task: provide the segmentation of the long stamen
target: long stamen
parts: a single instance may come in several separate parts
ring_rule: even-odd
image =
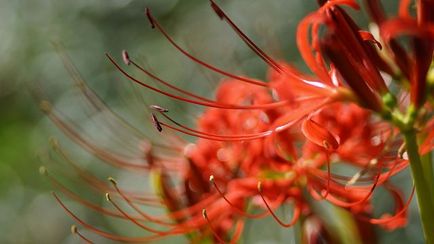
[[[212,174],[209,179],[210,183],[213,184],[213,185],[222,198],[235,210],[240,214],[246,217],[251,218],[259,218],[263,217],[269,213],[267,212],[266,212],[259,214],[251,214],[244,211],[240,209],[231,202],[219,188],[216,183]]]
[[[79,132],[66,123],[57,113],[52,106],[48,101],[42,101],[40,105],[43,112],[45,112],[50,119],[66,134],[85,149],[89,152],[106,162],[114,166],[123,168],[139,170],[148,170],[148,165],[141,165],[128,162],[128,160],[119,155],[117,155],[95,145],[88,140],[81,136]]]
[[[119,130],[119,125],[129,130],[141,140],[146,135],[132,125],[126,120],[114,112],[86,83],[86,82],[81,76],[77,69],[71,61],[69,57],[65,53],[64,48],[59,45],[60,44],[55,43],[55,47],[57,48],[65,67],[69,73],[77,87],[82,91],[81,93],[92,106],[98,111],[107,111],[109,115],[114,118],[117,123],[109,123],[112,127],[114,131]],[[169,146],[160,144],[154,141],[152,144],[154,148],[160,148],[168,151],[179,152],[184,149],[177,147],[173,144]],[[123,60],[128,66],[130,62],[128,53],[124,52],[122,54]],[[112,122],[111,118],[108,122]],[[145,101],[142,102],[146,103]]]
[[[415,187],[413,186],[411,193],[407,201],[400,211],[399,211],[392,216],[391,217],[375,218],[369,218],[362,216],[356,215],[357,218],[359,218],[364,221],[368,222],[372,224],[384,224],[393,221],[397,218],[399,217],[407,211],[415,192]]]
[[[154,75],[144,68],[139,65],[135,62],[133,60],[129,59],[129,62],[135,67],[140,70],[147,75],[153,78],[160,83],[169,88],[179,92],[190,97],[207,102],[213,102],[213,101],[204,97],[199,96],[185,90],[179,88],[161,79]],[[126,51],[122,52],[125,53],[126,53]]]
[[[167,233],[166,231],[160,231],[149,227],[144,225],[132,217],[121,208],[116,202],[112,200],[109,193],[106,193],[106,200],[112,204],[121,214],[136,225],[145,230],[159,235]]]
[[[243,105],[227,104],[214,101],[210,102],[203,101],[199,101],[179,96],[162,90],[149,85],[137,79],[132,76],[127,72],[108,54],[106,54],[107,57],[112,64],[126,77],[132,81],[153,91],[169,97],[178,100],[186,102],[193,104],[204,106],[225,109],[246,109],[244,110],[253,109],[272,109],[280,107],[291,104],[292,101],[287,100],[270,103],[263,104],[247,105]],[[162,80],[149,72],[147,74],[153,79],[158,80]]]
[[[171,235],[182,234],[177,232],[173,233],[168,233],[165,235],[157,235],[141,237],[131,237],[116,235],[99,229],[86,222],[73,213],[63,202],[55,192],[52,192],[52,196],[53,195],[55,199],[60,205],[68,214],[69,215],[82,226],[99,235],[108,239],[124,242],[135,243],[148,242],[150,241],[159,239],[164,236]]]
[[[109,216],[119,218],[123,218],[125,217],[121,215],[110,210],[93,203],[82,198],[78,195],[69,189],[52,176],[48,174],[48,172],[45,167],[40,167],[39,172],[43,175],[47,177],[52,185],[57,188],[64,194],[70,198],[76,201],[80,204],[99,213]],[[138,217],[134,216],[131,217],[137,220],[145,220],[145,219]]]
[[[152,221],[152,222],[167,226],[173,226],[174,224],[167,221],[163,221],[162,219],[158,218],[156,218],[145,213],[134,204],[125,194],[118,186],[116,181],[113,178],[109,177],[108,179],[112,184],[118,194],[125,200],[127,204],[143,217],[148,220]]]
[[[89,239],[84,236],[84,235],[80,233],[76,225],[72,225],[71,228],[71,233],[78,236],[78,237],[86,243],[88,244],[92,244],[95,242],[93,242]]]
[[[214,202],[218,197],[218,195],[214,194],[209,196],[201,201],[195,204],[185,208],[168,213],[168,217],[169,216],[174,219],[179,220],[186,218],[186,216],[190,216],[202,210],[204,206],[206,206]],[[124,200],[128,202],[127,203],[131,204],[130,206],[138,211],[144,215],[146,215],[146,214],[141,211],[137,207],[133,207],[134,205],[130,199],[125,195],[117,185],[116,181],[112,178],[109,178],[109,180],[113,185],[120,196],[124,198]],[[170,225],[170,223],[166,221],[165,221],[160,217],[147,216],[142,216],[156,223],[158,223],[164,225]]]
[[[299,218],[301,214],[301,210],[298,204],[296,204],[293,215],[292,220],[287,224],[281,221],[274,212],[269,205],[266,200],[262,193],[262,183],[260,182],[258,182],[257,189],[258,187],[258,192],[260,196],[267,208],[270,213],[275,220],[283,227],[287,228],[292,226],[296,223]]]
[[[261,135],[253,137],[247,137],[231,138],[213,137],[190,132],[187,130],[180,129],[171,125],[167,124],[163,122],[160,122],[161,125],[171,129],[194,137],[198,137],[204,139],[212,140],[217,141],[242,141],[259,139],[267,136],[272,134],[273,132],[274,131],[269,131],[265,132],[265,135]]]
[[[54,138],[50,138],[50,143],[55,151],[60,154],[63,159],[74,168],[75,172],[77,172],[80,177],[87,182],[89,186],[90,186],[99,192],[112,191],[107,185],[107,184],[98,178],[94,175],[80,167],[79,164],[69,157],[58,141]],[[152,194],[148,192],[128,192],[126,194],[133,198],[135,202],[136,201],[155,207],[161,206],[159,199],[155,197],[151,197]]]
[[[177,122],[167,115],[165,114],[160,114],[171,122],[180,127],[187,131],[189,131],[199,136],[203,135],[203,136],[212,139],[210,138],[221,139],[225,139],[226,141],[230,141],[234,140],[236,141],[243,140],[247,140],[258,139],[269,135],[273,132],[271,130],[258,133],[247,134],[233,135],[223,135],[213,134],[196,130],[185,126]],[[166,125],[162,122],[158,122],[162,125]]]
[[[335,197],[332,194],[328,193],[325,199],[338,206],[344,207],[347,208],[355,206],[365,202],[371,197],[374,191],[374,190],[379,183],[380,181],[380,177],[382,176],[381,171],[383,167],[383,166],[382,162],[379,166],[378,172],[374,181],[367,194],[362,198],[361,199],[354,202],[346,202],[339,199]],[[319,198],[318,193],[314,190],[311,187],[311,192],[314,197]],[[321,193],[321,197],[323,196]]]
[[[173,39],[163,28],[158,22],[152,15],[150,9],[146,8],[146,14],[149,20],[166,38],[175,48],[187,57],[197,63],[215,72],[234,79],[252,84],[267,87],[269,86],[269,84],[264,82],[251,79],[236,75],[230,73],[220,69],[197,58],[192,55],[185,50],[180,47]]]
[[[207,221],[208,225],[214,236],[220,243],[226,243],[219,235],[213,227],[208,217],[206,209],[203,209],[202,211],[202,215],[205,220]]]
[[[281,101],[262,104],[247,105],[243,105],[227,104],[215,101],[200,101],[193,99],[182,97],[154,87],[149,85],[142,81],[135,78],[127,72],[115,61],[111,55],[106,54],[107,57],[112,64],[127,78],[132,81],[153,91],[174,99],[182,101],[189,103],[203,106],[212,107],[223,109],[239,109],[243,110],[256,109],[272,109],[280,107],[287,105],[290,105],[293,101],[287,100]],[[152,79],[162,81],[162,79],[149,72],[145,73],[152,78]],[[303,99],[313,99],[319,97],[309,97]],[[202,98],[203,100],[207,98]]]
[[[85,99],[95,110],[100,111],[107,111],[109,116],[115,120],[107,120],[112,127],[119,126],[119,125],[127,129],[135,135],[141,138],[145,136],[143,133],[132,125],[126,120],[113,111],[103,100],[100,96],[90,88],[85,80],[81,75],[77,68],[73,63],[70,58],[66,53],[65,48],[58,43],[53,43],[58,53],[62,60],[64,66],[70,75],[74,83],[80,90]]]
[[[330,102],[331,101],[327,99],[311,105],[305,111],[301,111],[298,113],[294,113],[288,114],[282,117],[274,123],[271,127],[272,129],[265,131],[251,134],[239,135],[219,135],[202,132],[186,127],[178,123],[165,114],[161,114],[175,124],[183,129],[178,128],[163,122],[158,121],[159,126],[164,126],[171,129],[182,133],[188,135],[205,139],[209,140],[222,141],[239,141],[254,140],[267,137],[283,131],[287,129],[292,126],[306,116],[309,112],[314,110]]]
[[[239,28],[213,0],[210,0],[211,6],[218,16],[221,19],[227,22],[230,26],[236,33],[249,47],[254,52],[271,67],[275,70],[280,73],[284,72],[284,71],[280,65],[269,56],[254,43],[251,39],[247,37],[247,35],[242,32]]]

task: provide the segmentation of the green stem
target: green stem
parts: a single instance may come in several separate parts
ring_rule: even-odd
[[[421,155],[422,167],[424,173],[425,179],[427,182],[430,192],[430,194],[432,198],[432,204],[434,204],[434,172],[433,168],[432,157],[431,152],[430,152],[422,156]]]
[[[420,215],[421,220],[426,242],[428,244],[434,244],[434,205],[432,201],[433,196],[431,196],[429,184],[434,184],[433,179],[426,179],[425,177],[424,170],[422,166],[422,162],[419,154],[419,150],[416,137],[416,133],[413,129],[404,133],[408,156],[409,156],[410,163],[414,184],[416,188],[416,193],[419,207]]]

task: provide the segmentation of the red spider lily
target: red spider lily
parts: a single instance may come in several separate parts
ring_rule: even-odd
[[[124,51],[122,57],[125,64],[132,66],[157,82],[161,86],[153,86],[133,76],[110,55],[106,56],[126,78],[148,89],[173,99],[206,107],[195,128],[188,127],[172,118],[168,110],[156,105],[151,106],[151,117],[154,127],[166,136],[167,143],[159,144],[145,140],[139,160],[106,150],[84,136],[46,101],[42,107],[55,124],[85,149],[111,165],[124,169],[149,173],[156,177],[158,195],[144,197],[137,193],[123,190],[112,178],[108,185],[80,168],[56,145],[56,149],[75,169],[80,177],[98,191],[107,192],[106,197],[115,210],[101,207],[81,198],[49,174],[50,180],[66,195],[86,206],[105,215],[126,220],[151,234],[143,237],[125,237],[105,232],[82,220],[55,194],[56,198],[65,210],[83,227],[109,239],[128,242],[150,241],[172,235],[187,234],[193,243],[208,239],[217,242],[237,242],[241,236],[246,219],[272,216],[282,227],[290,227],[300,219],[317,217],[308,199],[325,200],[349,210],[356,218],[392,230],[406,225],[406,211],[412,197],[405,203],[400,191],[391,185],[387,179],[408,167],[408,161],[398,156],[404,141],[398,133],[404,126],[394,119],[404,106],[409,108],[405,89],[394,94],[386,84],[384,76],[398,77],[395,70],[379,53],[384,43],[400,70],[410,81],[410,103],[417,108],[425,106],[430,112],[430,106],[423,104],[429,96],[425,91],[427,74],[432,57],[433,23],[431,12],[424,10],[433,8],[432,0],[418,1],[417,19],[412,19],[405,7],[407,0],[401,3],[400,17],[387,20],[377,1],[366,1],[372,15],[379,26],[382,38],[380,43],[369,32],[361,30],[344,10],[343,6],[359,9],[357,2],[350,0],[319,1],[321,8],[301,21],[297,33],[297,42],[301,55],[314,75],[305,74],[288,64],[275,60],[257,46],[230,18],[215,2],[211,0],[211,7],[270,68],[267,82],[233,74],[207,63],[192,55],[178,45],[147,9],[146,14],[153,28],[158,29],[174,47],[188,58],[205,68],[229,78],[221,83],[213,100],[176,87],[138,64]],[[395,201],[395,212],[376,218],[372,216],[371,198],[376,187],[384,187]],[[90,105],[99,110],[109,109],[82,83],[81,88]],[[154,216],[141,210],[140,204],[164,206],[168,213],[162,216]],[[333,174],[331,168],[341,164],[349,165],[359,170],[354,176]],[[293,204],[293,214],[288,222],[281,220],[274,211],[288,203]],[[402,35],[412,36],[413,45],[409,52],[399,45],[396,39]],[[422,154],[432,150],[434,133],[428,133],[421,149]],[[180,133],[198,138],[194,144],[188,143],[178,137]],[[322,224],[314,223],[316,230],[305,238],[314,239],[322,230]],[[422,130],[430,130],[434,123],[426,118],[420,126]],[[66,65],[77,83],[81,81],[73,67],[66,61]],[[112,115],[115,124],[125,126],[125,121]],[[73,232],[88,241],[74,226]],[[124,201],[130,210],[125,210],[118,200]],[[320,34],[320,28],[325,28],[325,34]],[[397,104],[395,97],[402,99]]]
[[[390,155],[383,155],[383,147],[394,143],[386,141],[390,138],[390,129],[381,123],[371,123],[369,119],[359,119],[369,116],[369,112],[355,106],[338,103],[331,105],[302,123],[296,123],[270,142],[269,137],[250,139],[249,135],[266,129],[287,112],[281,108],[266,111],[256,110],[241,110],[233,111],[209,108],[200,119],[196,131],[176,122],[167,115],[168,111],[158,106],[152,106],[167,122],[153,117],[159,131],[171,128],[188,134],[192,133],[201,138],[194,144],[185,145],[183,167],[180,168],[157,156],[163,147],[146,148],[147,170],[156,175],[162,202],[169,212],[165,217],[153,216],[140,210],[139,204],[150,205],[158,202],[144,199],[136,193],[127,192],[119,187],[115,181],[111,179],[112,187],[106,185],[84,171],[68,158],[59,145],[55,143],[55,147],[76,169],[80,176],[98,190],[107,192],[107,200],[115,207],[115,211],[97,206],[81,198],[50,175],[50,180],[66,195],[76,200],[80,203],[105,215],[125,219],[153,234],[145,237],[135,238],[121,236],[102,231],[82,220],[67,207],[56,193],[55,197],[71,216],[85,228],[110,239],[129,242],[141,242],[178,234],[190,234],[192,241],[198,241],[210,235],[218,242],[226,242],[228,236],[232,236],[231,241],[235,242],[240,238],[246,218],[258,218],[272,215],[281,226],[288,227],[294,225],[301,216],[311,216],[313,214],[302,188],[308,187],[314,198],[320,199],[324,198],[336,204],[350,209],[361,218],[367,221],[384,225],[403,217],[407,205],[403,205],[400,194],[396,191],[397,210],[393,216],[384,216],[379,219],[370,218],[369,200],[375,187],[386,183],[388,178],[407,166],[406,161],[396,160]],[[236,104],[260,104],[269,102],[272,98],[266,89],[233,81],[227,81],[222,84],[217,92],[216,101],[224,100]],[[350,177],[332,175],[322,170],[323,166],[331,164],[331,152],[335,152],[334,161],[349,160],[366,171],[359,178],[352,181],[371,182],[371,185],[349,185]],[[58,118],[57,111],[46,109],[50,118],[75,140],[83,145],[90,145],[75,133],[73,128]],[[281,206],[293,202],[294,208],[292,219],[287,224],[277,216],[274,211]],[[303,135],[294,129],[299,126],[306,127],[315,120],[329,126],[322,128],[309,129],[304,133],[313,139],[304,142]],[[343,148],[316,143],[316,138],[323,139],[323,133],[311,134],[322,129],[328,136],[332,136]],[[355,148],[368,147],[358,157],[352,158],[345,150],[347,144]],[[116,157],[104,157],[102,151],[92,150],[93,146],[84,146],[90,151],[107,162],[112,164]],[[131,214],[118,203],[120,198],[137,214]],[[375,158],[385,171],[369,165]],[[338,118],[328,111],[341,111],[337,114],[347,115]],[[376,144],[371,141],[376,134],[381,135]],[[270,153],[269,147],[279,148],[278,152]],[[250,209],[265,209],[257,213],[252,213]],[[297,148],[299,143],[303,143],[302,153]],[[116,165],[123,168],[129,168],[130,164]],[[145,223],[150,222],[160,227],[151,227]],[[395,224],[395,229],[405,223],[405,217],[401,224]],[[232,134],[227,136],[219,134],[223,132]],[[362,124],[351,127],[356,121]],[[174,182],[182,183],[175,187]],[[239,123],[241,117],[245,123]]]

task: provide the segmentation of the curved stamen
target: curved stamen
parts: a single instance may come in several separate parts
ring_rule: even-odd
[[[143,165],[131,163],[128,159],[123,158],[123,156],[115,154],[97,146],[89,141],[89,140],[80,135],[80,133],[65,122],[57,113],[52,106],[48,101],[41,101],[41,108],[53,122],[55,124],[67,135],[89,152],[111,165],[118,167],[137,170],[143,170],[147,171],[149,169],[148,165]]]
[[[374,181],[374,182],[370,188],[368,193],[361,199],[354,202],[346,202],[338,199],[328,192],[327,196],[323,198],[338,206],[347,208],[355,206],[365,202],[366,201],[371,197],[374,191],[374,190],[379,183],[382,167],[383,169],[383,164],[380,164],[377,172],[378,172]],[[309,187],[311,193],[314,197],[318,198],[323,196],[323,194],[319,195],[312,187]],[[328,183],[331,183],[331,179],[329,179]]]
[[[189,53],[184,49],[182,49],[164,29],[159,23],[153,16],[151,13],[150,9],[146,8],[146,14],[149,20],[177,50],[193,61],[199,64],[208,69],[225,76],[241,81],[251,84],[267,87],[269,86],[269,84],[264,82],[255,80],[240,76],[232,74],[216,67],[201,60],[195,57]]]
[[[204,97],[199,96],[185,90],[179,88],[159,78],[148,71],[139,65],[135,62],[131,60],[130,59],[130,63],[134,65],[133,66],[140,70],[147,75],[154,78],[154,80],[158,81],[159,82],[165,86],[170,88],[183,94],[193,98],[207,102],[213,102],[213,101]]]
[[[183,129],[178,128],[163,122],[158,121],[158,125],[163,126],[182,133],[188,135],[205,139],[209,140],[222,141],[239,141],[254,140],[274,135],[275,133],[279,133],[289,128],[306,116],[309,112],[314,110],[330,102],[331,101],[327,99],[318,103],[313,103],[305,107],[306,111],[300,111],[293,113],[289,113],[275,121],[273,125],[270,125],[271,129],[263,132],[241,135],[219,135],[202,132],[186,127],[178,123],[166,115],[161,114],[175,124]]]
[[[202,211],[202,215],[205,220],[207,221],[208,225],[214,236],[220,243],[226,243],[219,235],[213,227],[209,219],[207,214],[206,209],[203,209]]]
[[[163,221],[162,219],[158,218],[156,218],[145,213],[134,204],[125,194],[118,186],[116,181],[113,178],[109,177],[108,179],[112,184],[118,194],[125,200],[127,204],[143,217],[148,220],[153,222],[156,223],[167,226],[171,226],[176,225],[167,221]]]
[[[52,196],[53,195],[55,199],[60,205],[68,214],[69,215],[82,226],[99,235],[108,239],[124,242],[135,243],[147,242],[155,240],[160,239],[165,236],[170,235],[184,234],[185,233],[175,232],[168,232],[167,234],[161,235],[156,235],[141,237],[131,237],[116,235],[99,229],[86,222],[73,213],[62,201],[57,195],[55,192],[52,192]]]
[[[223,139],[232,140],[232,139],[237,141],[241,140],[254,139],[258,139],[269,135],[273,132],[270,130],[266,131],[257,133],[246,134],[234,135],[222,135],[214,134],[196,130],[183,125],[177,122],[167,115],[166,114],[162,114],[162,116],[169,120],[171,122],[187,131],[189,131],[195,134],[205,136],[209,138]],[[160,124],[165,125],[162,121]]]
[[[136,225],[145,230],[159,235],[167,233],[166,231],[160,231],[149,227],[144,225],[138,221],[123,210],[116,202],[112,200],[109,193],[106,193],[106,200],[112,204],[121,214]]]
[[[113,191],[110,187],[108,187],[106,183],[101,180],[94,175],[80,167],[79,164],[69,157],[58,141],[55,139],[50,139],[50,143],[55,151],[60,154],[62,158],[69,164],[70,164],[80,177],[80,178],[84,180],[93,188],[98,192]],[[135,201],[146,204],[149,206],[157,207],[161,206],[161,201],[156,197],[151,197],[152,193],[146,192],[128,192],[124,194],[131,196]]]
[[[53,44],[62,61],[65,68],[71,77],[75,85],[81,92],[86,101],[97,111],[107,111],[109,116],[115,120],[109,120],[109,124],[112,128],[116,127],[118,131],[120,126],[124,127],[139,138],[143,138],[146,135],[138,129],[132,125],[125,119],[110,108],[96,92],[89,87],[87,83],[78,70],[67,54],[64,47],[60,43],[53,42]]]
[[[262,193],[262,183],[260,182],[258,182],[257,189],[258,187],[258,192],[260,196],[267,208],[270,213],[275,220],[283,227],[287,228],[292,226],[296,223],[299,218],[301,214],[301,207],[296,204],[293,215],[292,220],[287,224],[281,221],[274,212],[269,205],[266,200]]]
[[[51,184],[55,187],[57,188],[64,194],[68,197],[76,201],[80,204],[99,213],[112,217],[120,218],[125,219],[125,217],[117,213],[105,208],[86,200],[82,198],[74,192],[69,189],[62,184],[53,177],[49,175],[45,168],[41,167],[40,169],[41,173],[45,175],[49,179]],[[141,221],[146,219],[141,218],[137,216],[130,216],[133,218]]]
[[[263,138],[273,133],[273,131],[268,131],[266,133],[265,131],[263,135],[259,135],[252,137],[242,137],[234,138],[216,137],[208,136],[195,133],[191,132],[190,131],[181,129],[165,123],[164,122],[160,122],[161,125],[171,129],[182,133],[188,135],[195,137],[199,137],[199,138],[217,141],[240,141],[253,140]]]
[[[258,214],[251,214],[244,211],[240,209],[231,202],[219,188],[216,183],[212,174],[209,179],[210,183],[213,184],[213,185],[222,198],[235,210],[240,214],[248,218],[261,218],[267,215],[269,213],[267,212],[266,212]]]
[[[210,2],[211,6],[218,16],[221,19],[227,22],[230,26],[236,33],[249,47],[254,52],[271,67],[275,70],[280,73],[284,72],[283,71],[282,67],[262,50],[249,38],[248,39],[247,35],[242,32],[239,28],[213,0],[210,0]]]
[[[84,235],[80,233],[76,225],[72,225],[71,228],[71,233],[78,236],[78,237],[86,243],[88,244],[92,244],[95,242],[93,242],[89,239],[84,236]]]
[[[375,218],[369,218],[362,216],[356,215],[357,218],[359,218],[364,221],[368,222],[372,224],[384,224],[393,221],[407,211],[415,192],[415,187],[413,186],[411,193],[407,201],[400,211],[399,211],[392,216],[391,217]]]
[[[254,109],[272,109],[288,105],[290,105],[293,101],[288,100],[275,102],[271,103],[250,105],[243,105],[227,104],[214,101],[209,102],[205,101],[199,101],[179,96],[160,89],[154,87],[147,84],[142,81],[137,79],[132,76],[127,72],[108,54],[106,54],[107,57],[112,64],[126,77],[130,80],[153,91],[174,99],[182,101],[189,103],[203,106],[212,107],[223,109],[239,109],[243,110]],[[145,73],[153,79],[158,80],[163,80],[149,72]]]

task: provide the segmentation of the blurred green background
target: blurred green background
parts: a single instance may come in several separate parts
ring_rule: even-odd
[[[232,72],[264,79],[266,67],[213,12],[206,0],[39,0],[0,0],[0,108],[1,112],[0,129],[0,243],[75,243],[79,241],[68,232],[72,221],[56,203],[50,193],[52,188],[46,179],[38,174],[38,167],[47,163],[51,151],[48,138],[54,136],[67,146],[69,151],[80,151],[72,145],[39,110],[38,101],[32,95],[36,89],[41,89],[57,108],[81,124],[90,125],[89,118],[84,115],[70,78],[62,63],[52,43],[60,43],[89,84],[108,105],[142,131],[147,131],[149,120],[144,111],[146,107],[133,94],[139,91],[148,102],[157,103],[188,116],[182,116],[180,120],[187,123],[193,123],[192,117],[200,112],[200,108],[174,102],[167,98],[155,95],[124,80],[103,55],[108,52],[120,61],[120,54],[123,48],[162,77],[189,90],[209,96],[220,77],[200,68],[186,59],[165,41],[159,32],[151,29],[144,13],[144,7],[150,7],[154,14],[181,45],[203,59]],[[222,6],[239,26],[260,46],[275,57],[291,61],[303,68],[294,41],[294,34],[298,20],[315,8],[315,0],[257,0],[221,0]],[[393,233],[378,230],[380,243],[423,243],[414,202],[412,203],[409,226]],[[277,224],[271,229],[262,228],[266,221],[254,223],[245,231],[245,243],[288,243],[293,230],[281,230],[276,234]],[[408,194],[409,176],[406,172],[396,177]],[[374,202],[380,207],[389,200],[379,197]],[[94,136],[109,144],[104,136],[95,132]],[[359,14],[357,19],[365,26],[364,16]],[[89,133],[99,126],[87,127]],[[83,161],[93,161],[81,155]],[[109,174],[101,171],[102,178]],[[95,167],[88,163],[88,167]]]

